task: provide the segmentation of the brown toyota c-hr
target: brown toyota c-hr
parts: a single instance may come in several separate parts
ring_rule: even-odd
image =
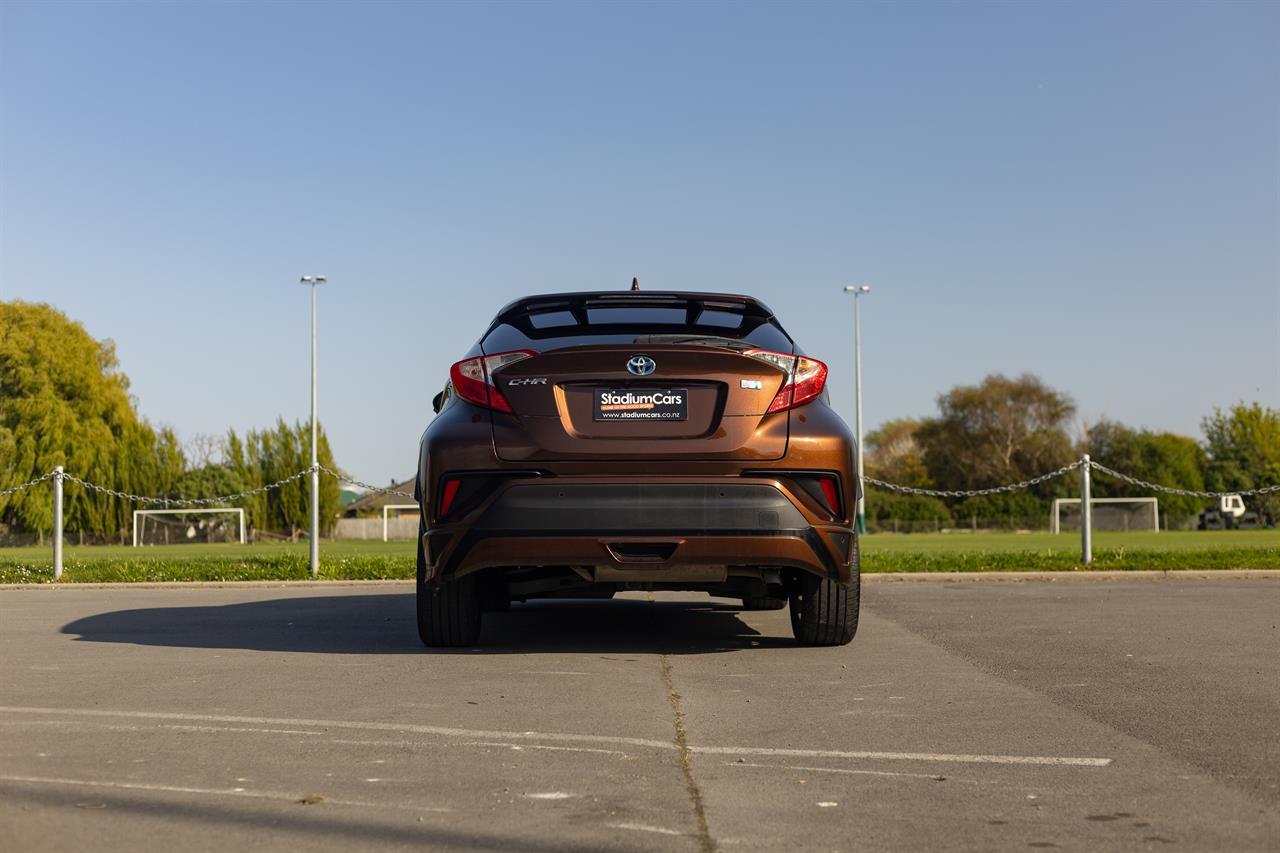
[[[829,405],[824,364],[803,354],[765,305],[744,295],[630,291],[538,295],[506,305],[464,359],[451,366],[449,383],[434,403],[438,414],[422,437],[416,490],[422,511],[417,563],[417,615],[421,639],[429,646],[471,645],[479,638],[482,613],[534,598],[609,597],[619,590],[697,590],[742,600],[747,610],[790,608],[794,638],[809,645],[841,645],[853,639],[859,616],[859,548],[850,520],[857,494],[851,431]]]

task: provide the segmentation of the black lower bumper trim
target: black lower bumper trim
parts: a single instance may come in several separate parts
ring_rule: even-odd
[[[708,535],[714,530],[729,535],[751,531],[786,531],[780,535],[791,535],[809,525],[798,509],[781,491],[772,485],[732,483],[716,484],[579,484],[550,482],[513,485],[499,494],[472,525],[477,530],[539,533],[554,529],[559,535],[594,534],[609,530],[625,530],[628,535],[661,535],[660,531],[680,530],[684,535]]]
[[[522,530],[468,529],[462,536],[446,564],[438,569],[438,574],[451,574],[478,541],[493,538],[556,538],[586,536],[603,539],[614,538],[622,539],[639,536],[660,538],[739,537],[787,537],[802,540],[819,560],[829,577],[834,579],[840,576],[838,565],[825,545],[818,530],[811,526],[799,529],[707,530],[668,529],[639,531],[634,529],[594,530],[589,533],[551,529],[534,531]]]

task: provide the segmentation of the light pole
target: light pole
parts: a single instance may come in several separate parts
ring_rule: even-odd
[[[860,297],[872,291],[869,285],[844,286],[843,292],[854,296],[854,360],[855,374],[854,378],[855,398],[855,428],[856,438],[855,457],[858,495],[855,513],[855,528],[858,534],[865,533],[865,507],[863,495],[863,445],[860,346]]]
[[[310,517],[309,556],[310,574],[314,577],[318,576],[319,564],[319,534],[320,530],[319,509],[320,501],[317,432],[317,355],[316,286],[327,281],[326,276],[301,276],[300,283],[311,286],[311,419]]]

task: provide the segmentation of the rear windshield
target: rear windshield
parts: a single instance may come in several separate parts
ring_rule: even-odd
[[[494,352],[526,347],[569,346],[586,344],[677,343],[754,347],[786,352],[792,352],[792,341],[773,318],[740,303],[698,302],[675,305],[585,305],[569,311],[560,305],[530,306],[528,310],[509,311],[497,321],[483,340],[484,350]]]

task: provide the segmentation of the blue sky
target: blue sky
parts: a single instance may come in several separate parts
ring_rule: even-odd
[[[1280,3],[867,4],[236,4],[8,3],[0,5],[0,298],[48,301],[116,343],[144,415],[187,436],[307,417],[310,324],[301,273],[328,274],[321,296],[321,412],[341,466],[375,483],[410,474],[433,394],[503,302],[531,292],[626,287],[634,274],[646,288],[744,291],[766,300],[808,352],[830,363],[833,403],[851,411],[851,304],[839,288],[864,281],[864,408],[868,423],[934,412],[937,393],[993,372],[1034,372],[1077,399],[1082,422],[1101,417],[1198,436],[1203,414],[1242,399],[1280,402]]]

